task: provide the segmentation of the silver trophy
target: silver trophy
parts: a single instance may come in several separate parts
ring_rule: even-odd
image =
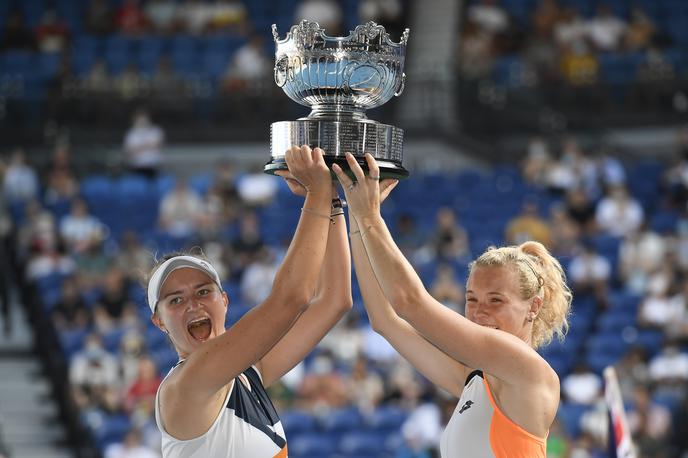
[[[276,46],[276,58],[274,72],[275,83],[293,100],[312,109],[308,116],[294,121],[282,121],[271,124],[271,159],[265,166],[266,173],[287,169],[284,154],[291,146],[304,144],[324,149],[327,164],[337,163],[346,170],[345,152],[351,152],[366,170],[364,154],[369,153],[377,160],[383,178],[405,178],[410,173],[402,166],[403,130],[391,125],[381,124],[366,117],[365,110],[381,106],[393,97],[400,95],[404,88],[405,75],[403,71],[409,28],[403,32],[400,43],[394,43],[381,25],[371,22],[358,26],[346,37],[329,37],[317,22],[304,21],[294,26],[283,40],[279,38],[276,25],[271,26]]]

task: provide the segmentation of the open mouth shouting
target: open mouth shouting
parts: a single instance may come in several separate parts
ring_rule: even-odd
[[[208,340],[212,332],[212,323],[209,317],[200,317],[189,321],[187,325],[187,329],[190,335],[196,340],[200,342],[204,342]]]

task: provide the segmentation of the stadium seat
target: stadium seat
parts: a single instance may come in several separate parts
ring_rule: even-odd
[[[314,416],[311,414],[303,411],[295,410],[289,410],[280,414],[280,418],[286,434],[288,438],[294,435],[300,435],[306,433],[311,433],[315,431],[317,426]]]
[[[313,434],[303,434],[289,439],[288,445],[290,456],[296,457],[307,456],[329,457],[336,452],[336,446],[329,438],[325,437],[318,433]]]
[[[559,406],[557,417],[561,423],[564,430],[570,438],[574,439],[574,440],[578,438],[581,432],[581,427],[580,422],[581,418],[588,408],[588,406],[572,403],[566,403],[562,402]]]
[[[385,451],[385,435],[368,432],[351,432],[343,436],[339,443],[339,449],[342,453],[358,456],[369,455],[374,456],[378,456]]]
[[[342,408],[344,409],[334,410],[327,415],[322,421],[323,427],[326,432],[332,432],[338,434],[358,429],[363,421],[363,419],[357,408]]]

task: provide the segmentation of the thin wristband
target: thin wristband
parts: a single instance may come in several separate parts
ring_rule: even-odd
[[[316,211],[303,207],[301,209],[302,212],[311,214],[331,220],[331,216],[323,213],[320,213]]]

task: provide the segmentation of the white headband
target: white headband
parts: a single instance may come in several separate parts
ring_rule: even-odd
[[[160,291],[164,283],[170,274],[174,271],[181,268],[192,268],[206,273],[222,290],[221,281],[217,272],[211,264],[205,261],[192,256],[176,256],[165,261],[155,272],[149,280],[147,294],[149,307],[154,314],[159,300]]]

